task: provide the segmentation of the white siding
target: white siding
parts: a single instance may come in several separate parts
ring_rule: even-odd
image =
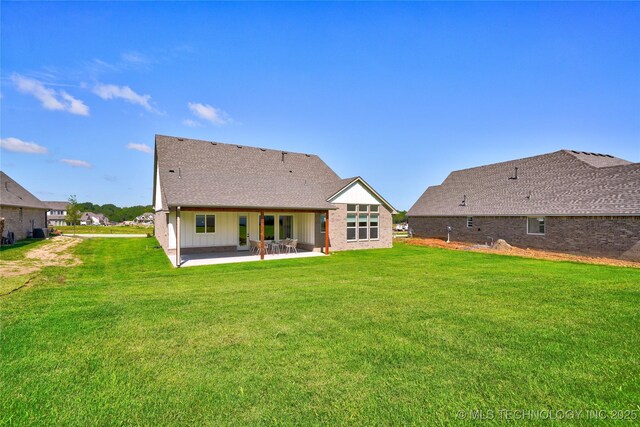
[[[348,204],[380,204],[382,203],[359,182],[355,182],[342,192],[329,201],[332,203],[341,204],[341,203]]]
[[[154,200],[154,210],[157,211],[161,210],[162,208],[161,188],[160,183],[159,168],[157,168],[156,171],[156,190]]]
[[[176,222],[176,215],[175,210],[174,212],[170,212],[169,217],[169,222],[167,226],[168,244],[168,249],[175,249],[176,247],[176,232],[175,234],[176,226],[175,228]]]
[[[294,232],[295,236],[299,241],[301,243],[315,244],[315,213],[298,213],[294,215]]]
[[[185,248],[194,247],[227,246],[233,246],[237,245],[238,237],[238,226],[237,222],[238,214],[234,212],[195,212],[183,211],[181,214],[181,247]],[[195,214],[215,215],[215,233],[195,233]]]

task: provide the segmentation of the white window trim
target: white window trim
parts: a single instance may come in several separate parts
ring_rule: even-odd
[[[346,229],[355,229],[355,239],[346,239],[347,243],[355,242],[378,241],[380,240],[380,228],[381,230],[380,222],[381,216],[379,207],[377,211],[371,211],[371,204],[366,204],[367,208],[366,212],[360,212],[360,204],[354,204],[356,207],[356,211],[349,211],[347,205],[347,215],[352,214],[356,216],[355,227],[348,227],[348,220]],[[367,218],[367,223],[366,227],[367,231],[367,239],[360,239],[359,237],[360,227],[359,223],[361,214],[366,214]],[[378,217],[378,226],[377,224],[378,237],[374,238],[371,238],[371,223],[370,218],[372,214],[377,215]]]
[[[212,235],[216,234],[218,226],[217,223],[217,219],[216,214],[212,213],[211,214],[207,213],[197,213],[199,214],[194,214],[194,235],[201,235],[203,234],[208,235]],[[198,232],[197,229],[197,221],[196,217],[200,215],[205,216],[205,231],[203,232]],[[207,224],[206,217],[208,216],[213,216],[214,218],[214,227],[215,231],[211,232],[207,232],[206,229],[207,229],[206,222]]]
[[[326,234],[326,214],[320,214],[320,233],[322,234]],[[324,216],[325,229],[324,231],[322,230],[323,218]]]
[[[466,220],[466,224],[467,228],[472,228],[473,226],[473,217],[468,216]]]
[[[546,217],[535,216],[533,217],[527,217],[526,225],[527,229],[527,234],[530,235],[542,236],[546,235]],[[540,219],[538,218],[542,218],[545,225],[544,224],[545,229],[545,233],[535,232],[530,232],[529,227],[529,220],[532,219]]]

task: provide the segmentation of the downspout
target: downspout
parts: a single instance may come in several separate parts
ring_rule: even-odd
[[[327,210],[325,216],[326,214],[325,229],[325,254],[329,256],[329,210]]]

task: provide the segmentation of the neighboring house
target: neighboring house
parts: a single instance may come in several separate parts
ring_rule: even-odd
[[[88,225],[105,226],[110,224],[109,219],[102,214],[98,214],[90,212],[85,212],[81,214],[79,222],[80,225]]]
[[[48,227],[63,226],[67,225],[66,223],[67,207],[69,203],[65,201],[45,201],[44,203],[48,209],[47,215]]]
[[[154,217],[155,217],[153,213],[144,213],[141,215],[136,217],[134,221],[135,224],[144,225],[152,225],[154,222]]]
[[[620,258],[640,261],[640,163],[634,163],[609,155],[565,150],[552,153],[452,172],[441,185],[429,187],[408,212],[409,225],[416,236],[446,238],[448,225],[452,228],[451,240],[480,243],[501,239],[520,247]]]
[[[4,229],[2,237],[7,237],[8,232],[13,232],[17,241],[24,239],[33,233],[33,230],[39,228],[46,228],[47,220],[46,216],[47,208],[45,204],[7,175],[0,170],[0,217],[5,219]]]
[[[263,242],[288,238],[297,239],[299,248],[314,251],[320,251],[374,248],[387,248],[392,246],[392,215],[396,210],[360,177],[342,179],[316,155],[283,151],[156,135],[155,142],[154,183],[155,235],[169,255],[175,254],[179,266],[181,253],[248,250],[251,240]]]

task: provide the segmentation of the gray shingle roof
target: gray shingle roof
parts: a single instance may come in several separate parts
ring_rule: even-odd
[[[67,210],[69,203],[68,201],[43,201],[43,202],[48,209],[53,210]]]
[[[555,215],[640,215],[640,163],[633,163],[612,156],[587,154],[566,150],[562,150],[552,153],[452,172],[441,185],[429,187],[408,212],[408,216],[464,216]],[[518,179],[508,179],[514,177],[516,166]]]
[[[175,137],[156,135],[156,160],[159,171],[164,210],[169,206],[196,207],[279,208],[290,208],[314,210],[334,209],[326,200],[340,178],[316,155],[290,152]]]
[[[23,207],[42,209],[46,209],[45,204],[7,175],[4,172],[0,171],[0,205],[8,206]]]

